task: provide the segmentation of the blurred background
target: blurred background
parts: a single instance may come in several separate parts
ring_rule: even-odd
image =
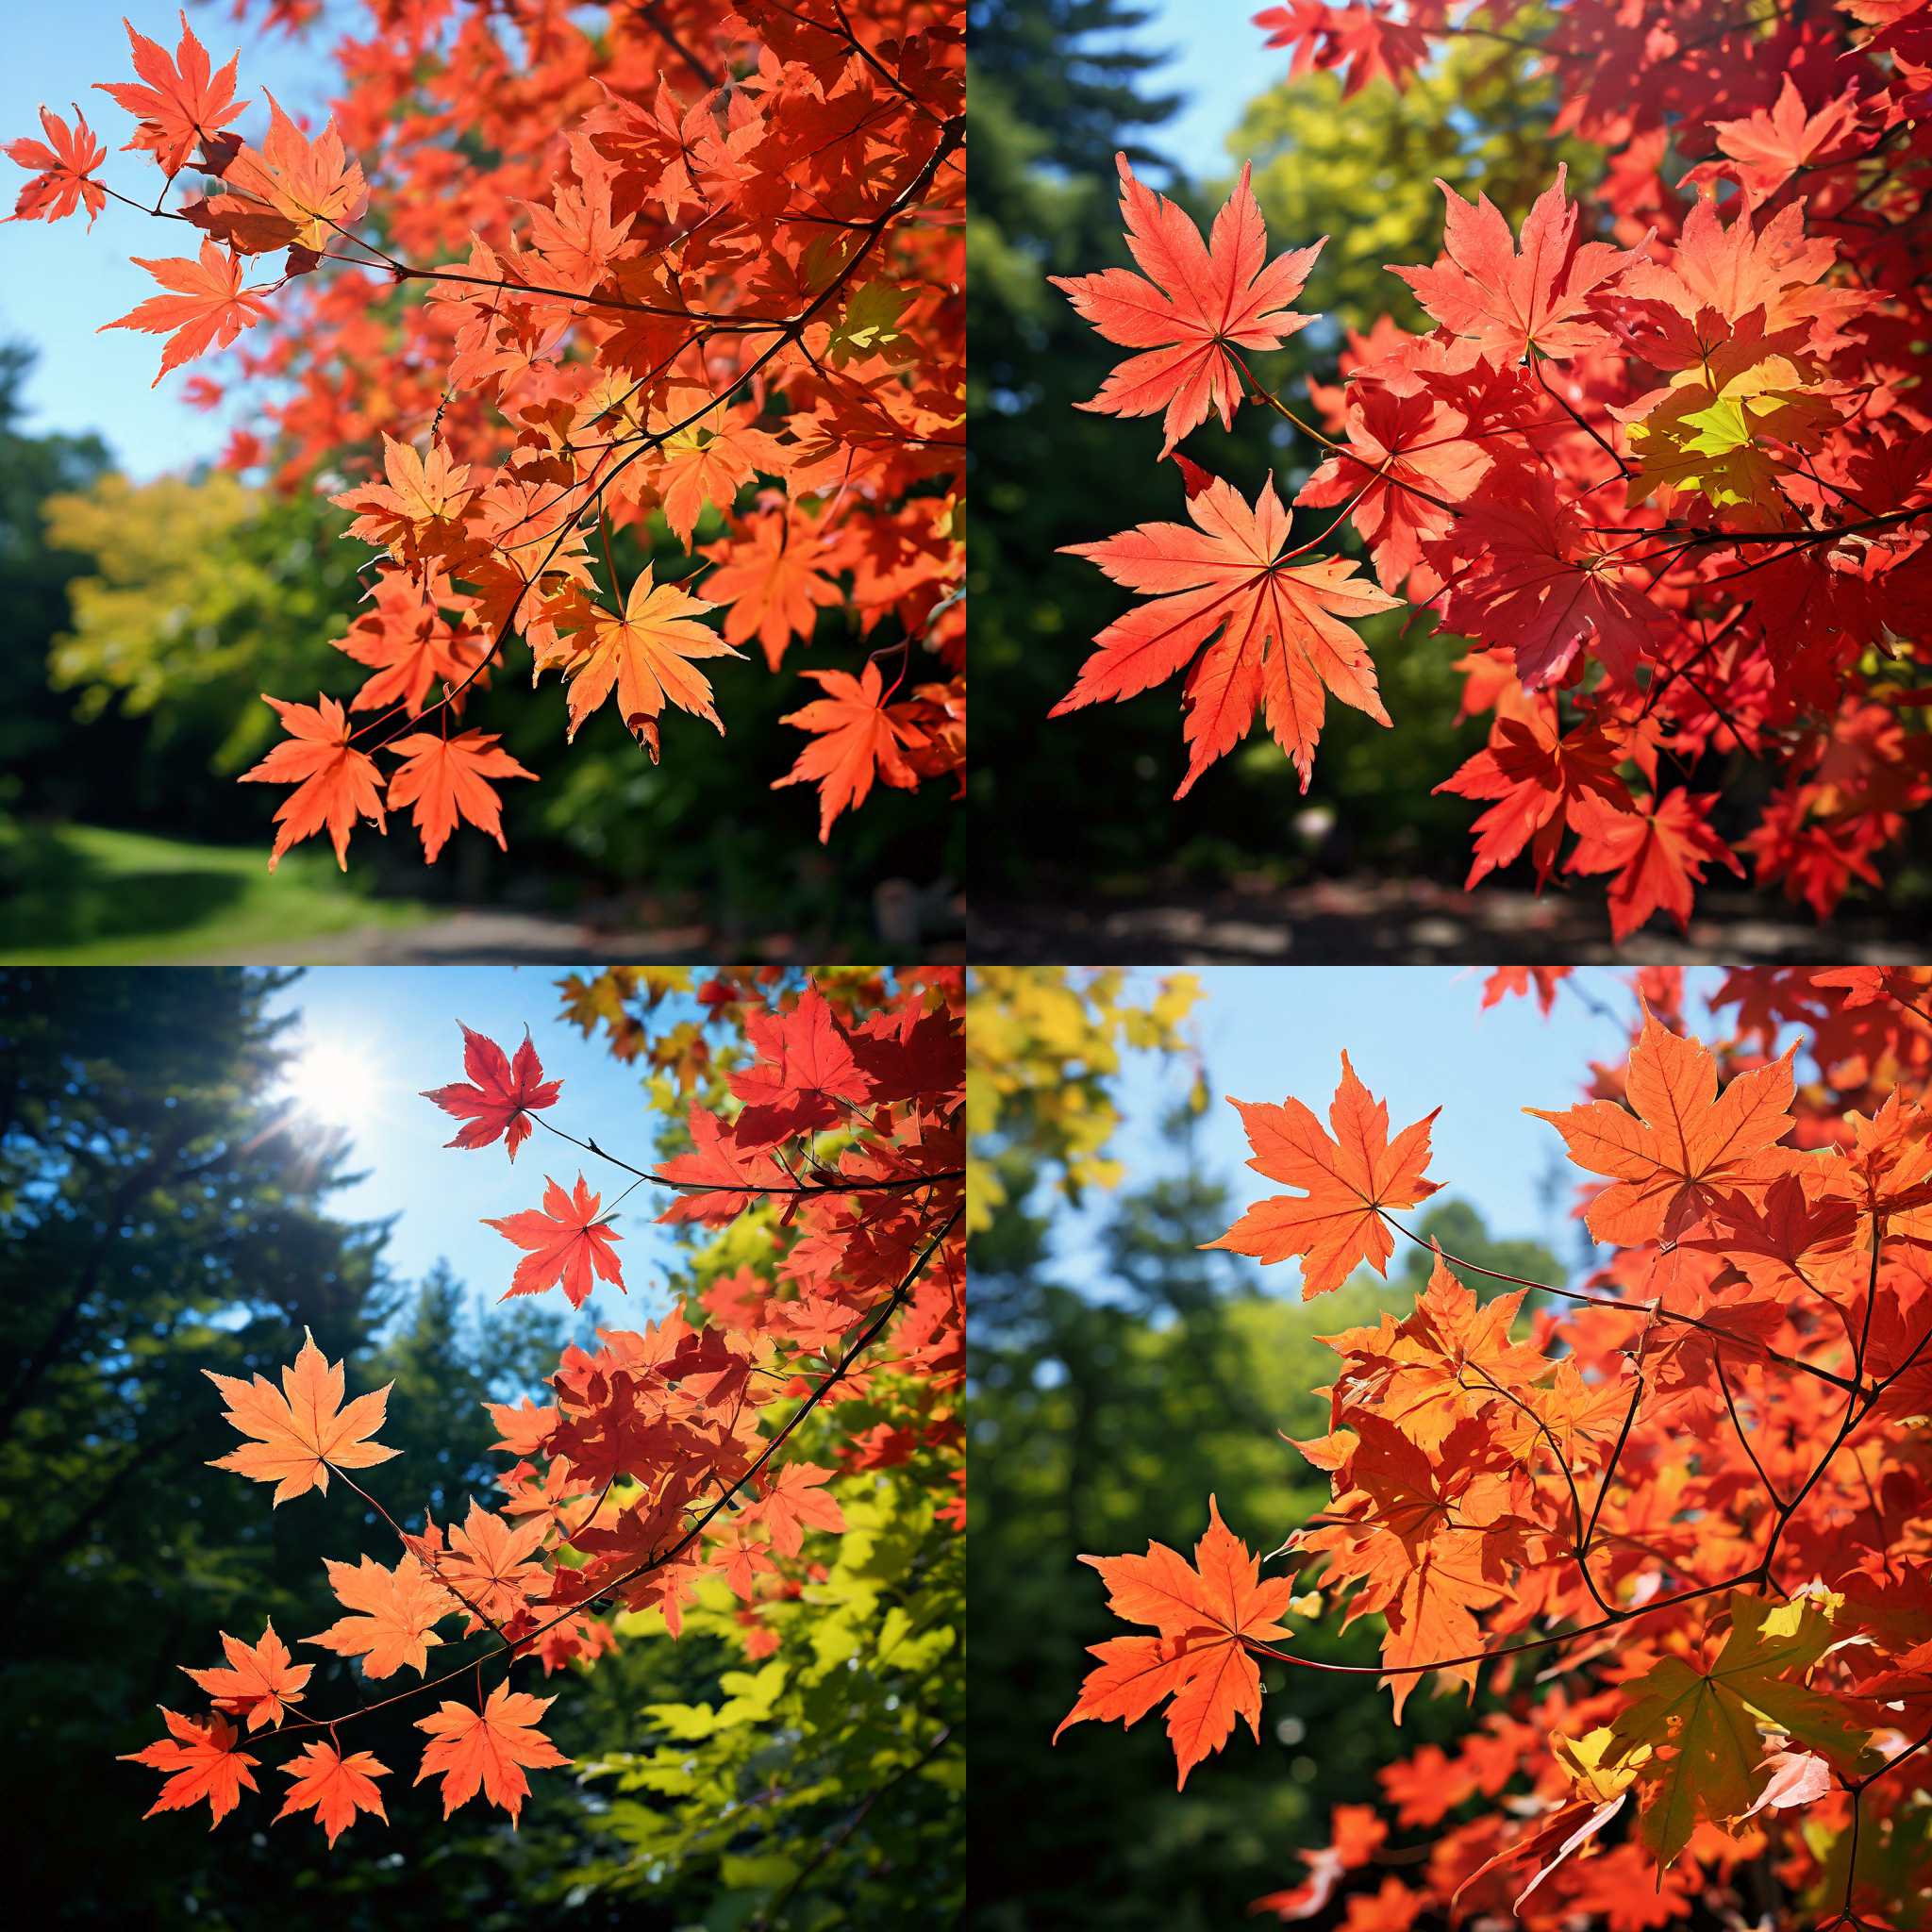
[[[716,1256],[634,1200],[617,1217],[629,1293],[602,1287],[579,1312],[554,1294],[499,1307],[516,1251],[476,1219],[533,1201],[552,1155],[449,1152],[450,1122],[416,1091],[460,1076],[457,1016],[504,1041],[529,1023],[547,1074],[566,1080],[558,1121],[636,1159],[657,1153],[649,1060],[620,1063],[596,1023],[565,1023],[551,975],[525,971],[387,968],[363,972],[0,970],[0,1704],[10,1765],[0,1828],[13,1917],[34,1926],[359,1932],[449,1925],[522,1932],[534,1924],[690,1932],[892,1927],[960,1886],[957,1794],[924,1777],[875,1790],[867,1711],[908,1696],[909,1668],[845,1669],[881,1610],[962,1582],[924,1490],[885,1487],[816,1597],[809,1644],[787,1636],[790,1680],[751,1679],[727,1591],[695,1607],[678,1642],[651,1632],[658,1614],[619,1618],[620,1647],[589,1671],[520,1672],[521,1688],[556,1698],[543,1725],[575,1767],[535,1774],[519,1826],[478,1800],[443,1824],[430,1791],[410,1792],[423,1704],[372,1715],[350,1735],[387,1766],[388,1825],[365,1817],[333,1849],[307,1817],[271,1827],[286,1750],[259,1751],[258,1788],[211,1838],[205,1816],[142,1817],[159,1787],[154,1771],[116,1760],[161,1735],[156,1706],[193,1711],[198,1693],[176,1666],[219,1663],[221,1630],[258,1642],[265,1617],[313,1673],[310,1708],[340,1712],[368,1695],[354,1664],[301,1643],[341,1615],[321,1559],[394,1555],[392,1533],[338,1486],[272,1510],[265,1491],[207,1464],[236,1442],[204,1369],[242,1377],[293,1359],[307,1327],[356,1392],[394,1380],[381,1440],[402,1453],[370,1485],[412,1522],[425,1502],[439,1524],[502,1502],[488,1401],[540,1399],[564,1342],[659,1319]],[[705,1018],[693,997],[653,998],[650,1035]]]
[[[816,689],[767,673],[760,658],[721,661],[712,676],[729,739],[682,716],[666,728],[664,763],[654,768],[608,706],[566,752],[558,688],[532,697],[516,665],[465,714],[543,782],[502,784],[508,854],[466,827],[430,868],[410,827],[356,840],[345,877],[322,840],[297,847],[271,881],[265,868],[279,787],[233,783],[281,734],[261,691],[310,701],[319,690],[346,697],[355,669],[328,646],[356,614],[366,545],[337,541],[349,518],[325,500],[341,478],[281,496],[216,467],[233,430],[260,427],[234,411],[197,411],[181,374],[150,388],[158,357],[153,337],[97,328],[153,291],[129,255],[158,251],[152,224],[111,203],[92,230],[80,220],[7,227],[0,248],[0,591],[10,620],[0,692],[0,961],[660,958],[901,959],[958,952],[964,816],[944,784],[880,792],[820,845],[812,788],[770,789],[808,739],[777,720]],[[111,149],[125,116],[88,86],[126,67],[121,14],[172,49],[179,32],[172,0],[42,8],[0,77],[0,140],[38,130],[37,107],[79,98]],[[218,63],[239,43],[244,93],[267,87],[292,111],[325,110],[343,9],[325,10],[302,37],[267,36],[202,6],[190,16]],[[837,610],[822,613],[819,641],[851,661]],[[616,560],[627,579],[649,553],[620,532]],[[103,178],[125,187],[132,162],[112,154]],[[697,542],[723,529],[708,509]]]
[[[1412,328],[1424,318],[1385,263],[1430,261],[1440,250],[1442,199],[1434,178],[1490,196],[1515,224],[1564,160],[1574,194],[1586,194],[1601,170],[1594,150],[1551,137],[1552,92],[1525,50],[1485,38],[1462,38],[1405,92],[1372,83],[1343,107],[1333,75],[1287,80],[1288,55],[1266,49],[1245,0],[972,0],[973,198],[970,299],[973,657],[987,697],[974,726],[972,953],[976,960],[1641,958],[1865,957],[1884,951],[1932,905],[1932,832],[1922,822],[1888,858],[1889,899],[1858,887],[1823,930],[1807,909],[1728,885],[1703,892],[1688,940],[1662,917],[1613,954],[1598,883],[1532,896],[1526,866],[1465,896],[1474,806],[1429,791],[1484,742],[1482,724],[1459,722],[1461,643],[1392,612],[1358,625],[1374,657],[1392,730],[1332,704],[1307,798],[1281,751],[1258,730],[1175,805],[1185,762],[1177,686],[1048,721],[1097,632],[1131,600],[1086,560],[1058,548],[1182,513],[1183,487],[1152,425],[1078,411],[1120,356],[1044,280],[1123,263],[1114,152],[1206,225],[1248,160],[1274,252],[1329,236],[1301,306],[1324,315],[1260,364],[1285,398],[1332,377],[1343,328],[1366,329],[1381,312]],[[1252,496],[1270,468],[1288,501],[1316,458],[1280,419],[1248,407],[1228,437],[1215,420],[1186,449]],[[1724,791],[1741,816],[1760,794],[1761,774],[1742,762]]]
[[[1151,1540],[1191,1553],[1212,1493],[1229,1528],[1260,1554],[1327,1501],[1328,1484],[1283,1439],[1324,1434],[1335,1356],[1317,1339],[1411,1306],[1429,1271],[1423,1250],[1400,1242],[1386,1282],[1364,1268],[1337,1292],[1305,1305],[1297,1269],[1200,1249],[1274,1185],[1250,1172],[1239,1116],[1223,1099],[1302,1099],[1325,1118],[1343,1047],[1397,1129],[1441,1104],[1429,1172],[1442,1190],[1404,1220],[1449,1254],[1532,1280],[1574,1281],[1594,1252],[1572,1213],[1576,1172],[1524,1104],[1561,1107],[1626,1042],[1631,993],[1607,974],[1573,979],[1547,1020],[1527,998],[1479,1010],[1479,979],[1449,970],[1296,972],[1293,1026],[1281,1024],[1281,975],[1223,968],[1193,975],[979,970],[968,1037],[979,1099],[975,1186],[982,1215],[971,1247],[973,1911],[975,1932],[1064,1925],[1184,1932],[1242,1924],[1251,1901],[1305,1876],[1297,1848],[1327,1842],[1330,1806],[1373,1799],[1376,1768],[1468,1724],[1458,1693],[1417,1693],[1398,1733],[1376,1679],[1300,1673],[1264,1662],[1261,1743],[1243,1727],[1176,1792],[1173,1754],[1158,1711],[1131,1728],[1087,1723],[1048,1742],[1074,1700],[1091,1644],[1125,1632],[1080,1554],[1141,1553]],[[1373,1663],[1378,1619],[1340,1635],[1333,1621],[1293,1619],[1297,1649],[1330,1661]]]

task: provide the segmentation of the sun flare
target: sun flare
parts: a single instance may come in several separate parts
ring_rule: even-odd
[[[378,1097],[382,1083],[367,1052],[328,1040],[306,1042],[289,1066],[285,1085],[289,1095],[308,1113],[331,1124],[351,1125],[366,1120]]]

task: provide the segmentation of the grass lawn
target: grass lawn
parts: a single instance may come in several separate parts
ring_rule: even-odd
[[[0,816],[0,964],[175,963],[249,956],[251,951],[372,925],[410,926],[439,916],[418,902],[361,897],[347,885],[327,853],[292,853],[270,878],[261,848],[215,846],[85,825],[23,825]]]

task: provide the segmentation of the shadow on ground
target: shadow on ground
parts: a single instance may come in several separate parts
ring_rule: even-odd
[[[1044,906],[974,900],[970,920],[969,957],[976,963],[1290,963],[1296,964],[1832,962],[1904,963],[1924,950],[1910,936],[1917,923],[1852,913],[1824,927],[1778,898],[1734,891],[1703,892],[1687,935],[1662,917],[1620,944],[1612,942],[1602,898],[1483,889],[1474,893],[1426,880],[1342,880],[1299,886],[1172,891],[1130,903],[1065,901]]]

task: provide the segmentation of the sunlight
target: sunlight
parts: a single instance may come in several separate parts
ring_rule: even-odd
[[[307,1112],[321,1121],[347,1127],[365,1123],[378,1099],[382,1082],[366,1049],[338,1041],[322,1040],[307,1041],[289,1065],[284,1084],[285,1091]]]

